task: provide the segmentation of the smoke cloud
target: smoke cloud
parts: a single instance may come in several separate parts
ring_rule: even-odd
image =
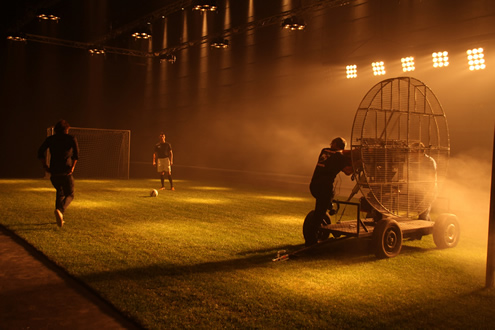
[[[492,156],[488,151],[476,149],[450,159],[447,179],[441,191],[439,201],[443,198],[447,199],[450,206],[450,212],[456,214],[461,226],[461,235],[473,235],[483,241],[487,239],[488,231],[491,180]]]

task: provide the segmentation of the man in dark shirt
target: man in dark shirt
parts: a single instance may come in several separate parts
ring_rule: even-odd
[[[334,189],[333,187],[335,178],[340,171],[344,171],[346,175],[352,174],[352,169],[347,158],[342,154],[347,142],[343,138],[339,137],[332,140],[329,148],[323,148],[320,153],[310,184],[310,191],[312,195],[316,200],[313,220],[311,234],[305,236],[306,242],[306,246],[310,246],[317,243],[317,231],[323,220],[328,209],[330,209],[334,195]]]
[[[162,131],[159,136],[161,141],[155,145],[153,156],[153,166],[156,166],[157,171],[160,175],[161,182],[161,186],[160,190],[165,190],[164,182],[165,180],[165,172],[168,176],[168,180],[170,184],[170,189],[175,190],[173,183],[171,171],[171,167],[173,164],[173,154],[171,144],[165,141],[166,137]]]
[[[79,150],[76,138],[68,134],[70,127],[69,122],[62,120],[55,125],[54,130],[55,134],[46,138],[38,151],[38,156],[46,172],[50,173],[50,180],[56,191],[55,215],[58,227],[62,227],[64,223],[64,213],[74,197],[74,180],[72,175],[78,159]],[[49,150],[50,156],[49,166],[47,163],[47,150]]]

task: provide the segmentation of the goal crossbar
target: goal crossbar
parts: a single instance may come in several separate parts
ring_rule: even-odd
[[[82,178],[106,178],[129,179],[130,163],[130,130],[104,129],[90,128],[71,127],[69,133],[77,139],[79,147],[79,159],[74,174]],[[54,135],[54,128],[50,126],[47,130],[47,136]]]

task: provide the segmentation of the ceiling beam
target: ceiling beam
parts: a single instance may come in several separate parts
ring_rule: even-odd
[[[259,28],[281,23],[284,19],[292,16],[301,15],[307,12],[329,8],[333,8],[347,5],[357,0],[313,0],[307,5],[303,6],[268,17],[256,20],[240,26],[229,28],[214,34],[210,34],[194,40],[187,41],[172,47],[168,47],[158,51],[152,52],[148,52],[109,46],[104,44],[109,40],[115,38],[135,26],[138,26],[138,22],[142,23],[142,19],[136,20],[119,29],[115,30],[101,38],[92,42],[81,42],[29,34],[25,35],[26,40],[35,42],[82,49],[100,48],[104,49],[106,53],[111,53],[129,56],[144,57],[158,57],[162,55],[175,53],[189,47],[206,43],[214,38],[221,37],[230,37],[234,35]],[[184,8],[180,5],[190,5],[193,0],[179,0],[150,14],[158,17],[166,12],[170,13],[174,11],[178,8]]]

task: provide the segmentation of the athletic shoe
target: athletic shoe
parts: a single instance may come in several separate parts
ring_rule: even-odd
[[[54,213],[55,213],[56,221],[58,226],[61,227],[64,225],[63,215],[61,211],[57,209],[56,209]]]
[[[171,187],[170,190],[175,191],[175,188],[173,187]]]
[[[166,188],[165,187],[161,187],[160,190],[165,190]]]

